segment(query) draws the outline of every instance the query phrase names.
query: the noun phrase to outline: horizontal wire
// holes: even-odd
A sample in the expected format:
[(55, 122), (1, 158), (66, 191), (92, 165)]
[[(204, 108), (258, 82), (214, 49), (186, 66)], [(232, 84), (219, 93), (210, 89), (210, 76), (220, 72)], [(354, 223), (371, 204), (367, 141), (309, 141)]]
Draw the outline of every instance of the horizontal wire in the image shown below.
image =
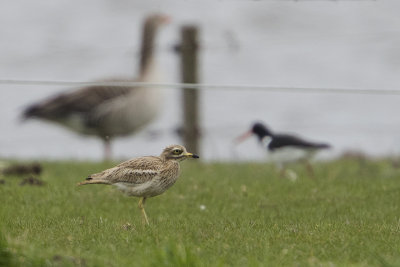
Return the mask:
[(107, 81), (99, 82), (77, 81), (60, 81), (38, 80), (0, 80), (0, 85), (18, 85), (31, 86), (35, 85), (48, 86), (125, 86), (151, 87), (164, 88), (181, 88), (199, 90), (223, 90), (240, 91), (244, 90), (251, 91), (279, 92), (286, 93), (320, 93), (343, 94), (358, 94), (381, 95), (400, 95), (400, 90), (392, 89), (375, 89), (371, 88), (367, 89), (357, 88), (328, 88), (306, 87), (297, 87), (275, 86), (253, 85), (245, 84), (241, 85), (219, 84), (209, 84), (187, 83), (152, 83), (128, 81)]

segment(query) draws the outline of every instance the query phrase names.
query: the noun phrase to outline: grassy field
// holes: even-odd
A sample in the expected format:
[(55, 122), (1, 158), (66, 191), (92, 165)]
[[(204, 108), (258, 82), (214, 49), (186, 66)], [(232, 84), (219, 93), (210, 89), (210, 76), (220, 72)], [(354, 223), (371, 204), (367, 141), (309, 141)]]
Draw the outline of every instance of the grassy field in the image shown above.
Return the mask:
[(379, 160), (341, 159), (330, 162), (315, 163), (315, 178), (308, 177), (303, 166), (293, 166), (299, 177), (294, 181), (278, 177), (276, 170), (270, 164), (208, 164), (193, 162), (184, 162), (180, 179), (169, 191), (146, 202), (146, 209), (150, 222), (150, 227), (143, 227), (137, 205), (138, 199), (125, 196), (111, 187), (100, 185), (78, 187), (74, 185), (89, 174), (114, 165), (110, 163), (43, 162), (44, 171), (41, 177), (45, 182), (44, 186), (20, 186), (21, 178), (4, 177), (5, 183), (0, 185), (0, 265), (31, 266), (400, 266), (400, 169), (394, 167), (390, 160)]

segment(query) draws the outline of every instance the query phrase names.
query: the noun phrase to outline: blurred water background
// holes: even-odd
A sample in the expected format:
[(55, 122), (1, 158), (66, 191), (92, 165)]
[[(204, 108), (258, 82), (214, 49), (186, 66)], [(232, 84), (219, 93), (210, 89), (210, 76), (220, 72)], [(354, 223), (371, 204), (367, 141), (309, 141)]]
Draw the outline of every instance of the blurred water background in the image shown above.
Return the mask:
[[(179, 58), (171, 49), (180, 39), (180, 27), (185, 24), (197, 24), (200, 28), (201, 39), (200, 72), (201, 82), (211, 84), (261, 85), (291, 87), (400, 89), (400, 30), (399, 1), (191, 1), (174, 1), (90, 0), (82, 1), (56, 0), (20, 1), (2, 1), (0, 12), (0, 79), (89, 81), (116, 76), (136, 76), (140, 31), (143, 18), (149, 13), (162, 12), (171, 16), (173, 22), (160, 32), (157, 51), (159, 67), (166, 82), (179, 82)], [(253, 91), (206, 90), (201, 94), (201, 121), (203, 133), (201, 155), (205, 160), (262, 160), (264, 155), (255, 138), (237, 146), (232, 146), (232, 140), (249, 128), (252, 122), (262, 120), (277, 131), (292, 132), (316, 141), (328, 141), (335, 148), (321, 157), (329, 158), (350, 150), (361, 151), (373, 156), (398, 155), (400, 151), (400, 95), (313, 94)], [(21, 123), (19, 117), (24, 107), (33, 102), (72, 88), (61, 86), (29, 86), (1, 84), (0, 113), (0, 157), (31, 159), (74, 159), (97, 160), (102, 159), (102, 144), (98, 139), (80, 136), (55, 125), (33, 120)], [(113, 145), (115, 158), (128, 158), (139, 155), (158, 154), (167, 144), (180, 143), (180, 139), (172, 131), (181, 124), (180, 90), (176, 88), (165, 89), (165, 98), (162, 115), (138, 135), (117, 139)]]

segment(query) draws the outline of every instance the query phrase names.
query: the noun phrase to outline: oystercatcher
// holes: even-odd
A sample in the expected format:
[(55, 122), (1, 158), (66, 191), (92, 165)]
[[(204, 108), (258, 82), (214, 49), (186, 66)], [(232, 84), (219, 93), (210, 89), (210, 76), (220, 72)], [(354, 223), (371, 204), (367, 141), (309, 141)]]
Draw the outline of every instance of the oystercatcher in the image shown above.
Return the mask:
[(323, 149), (327, 149), (331, 147), (329, 144), (325, 143), (313, 142), (306, 140), (294, 135), (273, 133), (269, 128), (262, 123), (258, 122), (253, 124), (253, 125), (249, 131), (240, 136), (236, 140), (238, 144), (252, 135), (256, 135), (261, 144), (267, 149), (272, 159), (278, 166), (281, 170), (281, 176), (285, 175), (285, 169), (287, 164), (294, 162), (301, 162), (305, 163), (310, 175), (313, 175), (313, 171), (309, 161), (316, 152)]

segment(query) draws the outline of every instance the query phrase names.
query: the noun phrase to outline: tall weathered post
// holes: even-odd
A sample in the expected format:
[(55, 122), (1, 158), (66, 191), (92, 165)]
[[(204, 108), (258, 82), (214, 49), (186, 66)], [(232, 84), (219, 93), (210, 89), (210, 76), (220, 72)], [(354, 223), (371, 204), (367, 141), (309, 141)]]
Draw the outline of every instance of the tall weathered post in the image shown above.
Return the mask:
[[(199, 116), (199, 89), (182, 88), (183, 102), (183, 142), (188, 151), (195, 153), (199, 153), (199, 141), (200, 137)], [(198, 29), (194, 26), (183, 26), (181, 34), (182, 38), (181, 51), (181, 77), (183, 83), (198, 83), (198, 51), (199, 47), (198, 42)]]

